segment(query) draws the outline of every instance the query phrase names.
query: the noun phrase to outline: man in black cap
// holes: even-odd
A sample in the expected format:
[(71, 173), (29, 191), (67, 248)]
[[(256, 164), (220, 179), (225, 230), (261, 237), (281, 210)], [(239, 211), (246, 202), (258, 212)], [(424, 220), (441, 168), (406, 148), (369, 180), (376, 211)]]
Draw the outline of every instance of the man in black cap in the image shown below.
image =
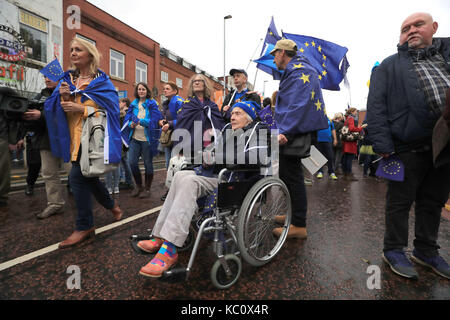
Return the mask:
[(259, 95), (254, 91), (249, 91), (246, 85), (248, 76), (245, 70), (241, 69), (231, 69), (229, 74), (233, 77), (233, 81), (236, 88), (231, 91), (225, 98), (222, 107), (221, 111), (224, 118), (226, 122), (230, 122), (231, 114), (231, 106), (238, 102), (244, 101), (254, 101), (259, 107), (259, 111), (261, 108), (261, 99)]

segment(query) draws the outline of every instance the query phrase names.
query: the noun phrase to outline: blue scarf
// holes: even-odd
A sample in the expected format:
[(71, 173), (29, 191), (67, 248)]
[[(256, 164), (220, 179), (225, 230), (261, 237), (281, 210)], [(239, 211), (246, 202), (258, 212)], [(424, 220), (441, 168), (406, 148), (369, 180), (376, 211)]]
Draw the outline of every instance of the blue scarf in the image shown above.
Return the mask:
[(62, 79), (58, 84), (53, 93), (45, 102), (44, 109), (49, 135), (51, 150), (54, 156), (63, 158), (64, 162), (69, 162), (71, 158), (70, 151), (70, 134), (68, 125), (66, 115), (60, 104), (60, 98), (59, 87), (63, 81), (68, 83), (72, 93), (82, 94), (81, 103), (83, 103), (87, 100), (93, 100), (97, 105), (106, 110), (107, 116), (107, 128), (105, 128), (104, 155), (105, 163), (119, 163), (121, 159), (121, 155), (122, 145), (120, 131), (120, 114), (118, 93), (106, 74), (102, 71), (98, 70), (99, 77), (92, 80), (85, 90), (77, 90), (71, 80), (70, 73), (74, 71), (66, 71)]

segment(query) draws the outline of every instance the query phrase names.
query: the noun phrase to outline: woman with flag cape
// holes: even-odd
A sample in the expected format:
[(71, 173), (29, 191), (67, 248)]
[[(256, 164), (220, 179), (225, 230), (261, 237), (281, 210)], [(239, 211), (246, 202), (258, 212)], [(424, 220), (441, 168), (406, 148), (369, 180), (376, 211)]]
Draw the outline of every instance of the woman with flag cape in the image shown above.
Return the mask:
[[(132, 173), (135, 180), (136, 186), (131, 195), (133, 197), (148, 198), (150, 195), (150, 189), (152, 184), (154, 172), (153, 163), (153, 157), (158, 153), (157, 149), (161, 132), (158, 123), (163, 118), (156, 101), (152, 99), (151, 92), (147, 85), (141, 82), (136, 85), (134, 94), (135, 99), (131, 104), (123, 121), (128, 128), (129, 150), (129, 161)], [(141, 172), (139, 168), (138, 162), (141, 155), (144, 162), (145, 172), (145, 189), (143, 186)]]
[(76, 244), (95, 234), (91, 198), (92, 194), (102, 206), (111, 211), (116, 222), (121, 219), (123, 212), (111, 197), (103, 183), (97, 178), (88, 178), (83, 176), (80, 168), (81, 144), (81, 137), (83, 122), (87, 117), (87, 106), (105, 109), (107, 116), (107, 126), (105, 132), (105, 163), (119, 163), (121, 158), (121, 143), (119, 116), (119, 102), (117, 92), (106, 74), (98, 69), (99, 63), (99, 54), (95, 46), (85, 40), (74, 38), (70, 45), (70, 58), (73, 69), (64, 73), (52, 95), (46, 100), (44, 109), (47, 123), (52, 153), (57, 157), (62, 157), (65, 162), (72, 161), (72, 167), (69, 177), (70, 184), (73, 192), (78, 212), (75, 231), (65, 240), (59, 244), (59, 248), (65, 248)]
[(172, 136), (174, 143), (174, 152), (183, 154), (188, 162), (198, 164), (202, 164), (202, 150), (212, 142), (218, 142), (215, 138), (216, 134), (221, 131), (225, 124), (221, 114), (216, 103), (211, 100), (213, 93), (212, 87), (207, 77), (201, 74), (195, 74), (189, 81), (188, 98), (184, 103), (178, 113), (176, 126)]

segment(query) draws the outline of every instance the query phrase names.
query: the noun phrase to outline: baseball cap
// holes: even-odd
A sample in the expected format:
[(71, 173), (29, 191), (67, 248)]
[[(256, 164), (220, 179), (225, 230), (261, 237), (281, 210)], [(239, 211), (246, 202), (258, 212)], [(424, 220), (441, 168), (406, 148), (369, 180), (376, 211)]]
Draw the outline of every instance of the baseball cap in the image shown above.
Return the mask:
[(284, 39), (277, 41), (277, 42), (274, 48), (270, 53), (272, 55), (274, 55), (275, 51), (278, 50), (297, 51), (297, 47), (296, 43), (292, 40), (288, 39)]
[(242, 73), (247, 77), (248, 77), (247, 72), (245, 70), (241, 69), (231, 69), (229, 73), (232, 77), (235, 73)]

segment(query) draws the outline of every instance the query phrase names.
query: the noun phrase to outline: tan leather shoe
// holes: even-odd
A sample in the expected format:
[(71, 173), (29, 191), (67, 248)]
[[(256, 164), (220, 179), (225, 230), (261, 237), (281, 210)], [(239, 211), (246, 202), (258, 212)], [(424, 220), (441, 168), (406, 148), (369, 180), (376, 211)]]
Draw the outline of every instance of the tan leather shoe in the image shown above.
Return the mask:
[(95, 233), (95, 228), (92, 228), (87, 230), (81, 231), (75, 231), (65, 240), (58, 245), (60, 249), (69, 247), (77, 244), (94, 235)]
[(274, 217), (274, 221), (277, 223), (281, 224), (285, 224), (284, 223), (286, 219), (286, 215), (278, 215)]
[(123, 213), (123, 212), (120, 208), (120, 207), (116, 205), (112, 210), (111, 208), (111, 212), (112, 212), (114, 216), (114, 220), (116, 221), (120, 221), (122, 217)]
[[(288, 231), (287, 238), (306, 239), (307, 237), (307, 232), (305, 227), (297, 227), (291, 224)], [(280, 237), (284, 229), (283, 227), (279, 227), (281, 228), (277, 228), (273, 229), (273, 234), (278, 237)]]

